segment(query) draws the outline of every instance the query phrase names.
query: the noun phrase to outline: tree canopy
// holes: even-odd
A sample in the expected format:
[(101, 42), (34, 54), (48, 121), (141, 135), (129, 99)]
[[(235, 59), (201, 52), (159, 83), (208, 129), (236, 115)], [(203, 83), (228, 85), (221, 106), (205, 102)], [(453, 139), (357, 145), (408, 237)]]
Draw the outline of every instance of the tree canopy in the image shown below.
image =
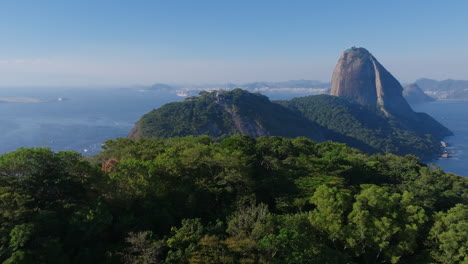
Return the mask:
[(369, 155), (340, 143), (326, 142), (318, 143), (306, 138), (261, 137), (254, 139), (244, 135), (233, 135), (220, 141), (208, 136), (195, 136), (163, 139), (159, 138), (121, 139), (106, 141), (103, 152), (92, 158), (85, 158), (74, 152), (55, 152), (44, 148), (22, 149), (0, 156), (0, 261), (6, 263), (383, 263), (464, 263), (468, 258), (467, 208), (468, 196), (467, 179), (423, 164), (415, 156)]

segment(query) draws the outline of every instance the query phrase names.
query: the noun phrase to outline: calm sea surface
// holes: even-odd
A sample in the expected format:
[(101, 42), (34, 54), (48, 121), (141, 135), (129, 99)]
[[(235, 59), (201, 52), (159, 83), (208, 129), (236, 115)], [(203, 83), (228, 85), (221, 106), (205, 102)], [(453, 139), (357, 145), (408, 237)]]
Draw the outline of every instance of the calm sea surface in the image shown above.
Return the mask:
[(430, 115), (451, 130), (455, 135), (444, 139), (449, 145), (446, 151), (453, 152), (452, 157), (448, 158), (442, 158), (432, 161), (438, 164), (443, 170), (467, 177), (468, 175), (468, 101), (439, 100), (441, 101), (438, 101), (411, 106), (416, 112), (424, 112)]
[(89, 155), (98, 153), (101, 149), (101, 145), (105, 140), (120, 137), (126, 137), (136, 121), (144, 114), (168, 102), (183, 99), (174, 94), (149, 92), (141, 92), (136, 89), (90, 89), (86, 90), (66, 89), (0, 89), (0, 98), (11, 97), (30, 97), (45, 100), (55, 100), (60, 98), (64, 100), (36, 103), (0, 103), (0, 153), (10, 152), (20, 147), (49, 147), (55, 151), (66, 150), (73, 150)]
[[(136, 121), (144, 114), (168, 102), (184, 100), (172, 93), (150, 92), (142, 92), (137, 89), (124, 88), (120, 89), (36, 89), (10, 89), (0, 88), (0, 98), (11, 97), (27, 97), (50, 101), (38, 103), (0, 103), (0, 154), (12, 151), (21, 147), (49, 147), (55, 151), (66, 150), (74, 150), (87, 155), (97, 154), (101, 149), (101, 145), (105, 140), (120, 137), (126, 137)], [(453, 131), (455, 135), (444, 140), (449, 144), (448, 151), (453, 152), (452, 158), (433, 160), (444, 170), (468, 177), (468, 155), (466, 151), (468, 147), (468, 101), (437, 101), (413, 106), (414, 111), (421, 112), (426, 112)], [(264, 93), (274, 100), (310, 95), (305, 93)], [(63, 97), (62, 101), (56, 100)]]

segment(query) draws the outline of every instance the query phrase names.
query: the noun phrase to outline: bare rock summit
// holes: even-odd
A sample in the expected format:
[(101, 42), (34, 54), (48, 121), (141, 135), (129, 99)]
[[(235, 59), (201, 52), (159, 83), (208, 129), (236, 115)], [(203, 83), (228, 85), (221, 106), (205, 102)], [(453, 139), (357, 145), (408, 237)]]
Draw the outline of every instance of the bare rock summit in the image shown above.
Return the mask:
[(331, 85), (331, 95), (343, 97), (356, 102), (364, 106), (375, 107), (383, 111), (386, 116), (410, 116), (414, 113), (402, 94), (403, 88), (396, 78), (384, 68), (370, 52), (364, 48), (360, 48), (352, 47), (344, 52), (341, 56), (334, 70)]

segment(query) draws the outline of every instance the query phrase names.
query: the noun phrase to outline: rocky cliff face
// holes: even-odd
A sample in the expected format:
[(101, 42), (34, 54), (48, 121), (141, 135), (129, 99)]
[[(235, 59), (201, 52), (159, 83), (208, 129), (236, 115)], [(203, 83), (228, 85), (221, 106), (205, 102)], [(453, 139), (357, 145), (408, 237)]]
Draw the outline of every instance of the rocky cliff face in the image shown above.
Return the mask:
[(425, 113), (417, 113), (412, 110), (402, 93), (403, 89), (401, 85), (366, 49), (354, 47), (345, 51), (341, 56), (335, 68), (332, 78), (332, 84), (331, 95), (342, 97), (370, 108), (379, 110), (396, 125), (404, 130), (411, 131), (421, 137), (430, 135), (440, 141), (444, 136), (452, 135), (451, 131)]
[(242, 117), (235, 111), (228, 106), (221, 102), (216, 102), (219, 103), (223, 110), (227, 112), (228, 113), (238, 132), (241, 134), (249, 135), (251, 137), (255, 138), (263, 136), (269, 136), (270, 134), (256, 121), (248, 118), (244, 118)]
[(140, 137), (141, 137), (141, 130), (139, 122), (138, 124), (137, 122), (133, 128), (132, 128), (127, 137), (131, 139), (136, 139)]
[(392, 115), (397, 116), (407, 116), (414, 113), (402, 95), (403, 88), (399, 82), (378, 62), (376, 58), (365, 49), (354, 47), (345, 51), (341, 56), (333, 72), (332, 81), (331, 95), (345, 97), (362, 105), (379, 108), (388, 116)]
[(420, 87), (415, 83), (404, 87), (403, 94), (403, 95), (407, 102), (411, 104), (417, 104), (427, 102), (435, 101), (435, 99), (431, 97), (424, 93)]

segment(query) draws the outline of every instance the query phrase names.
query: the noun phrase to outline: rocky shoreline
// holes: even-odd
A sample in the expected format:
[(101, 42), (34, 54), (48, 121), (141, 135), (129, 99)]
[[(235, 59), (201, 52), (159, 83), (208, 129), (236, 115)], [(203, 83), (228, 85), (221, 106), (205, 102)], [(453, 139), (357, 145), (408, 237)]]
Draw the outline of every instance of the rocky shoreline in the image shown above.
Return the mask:
[(449, 146), (449, 144), (447, 142), (443, 141), (441, 141), (441, 145), (442, 153), (440, 157), (438, 158), (451, 158), (454, 153), (455, 155), (455, 152), (451, 151), (449, 151), (447, 150)]

